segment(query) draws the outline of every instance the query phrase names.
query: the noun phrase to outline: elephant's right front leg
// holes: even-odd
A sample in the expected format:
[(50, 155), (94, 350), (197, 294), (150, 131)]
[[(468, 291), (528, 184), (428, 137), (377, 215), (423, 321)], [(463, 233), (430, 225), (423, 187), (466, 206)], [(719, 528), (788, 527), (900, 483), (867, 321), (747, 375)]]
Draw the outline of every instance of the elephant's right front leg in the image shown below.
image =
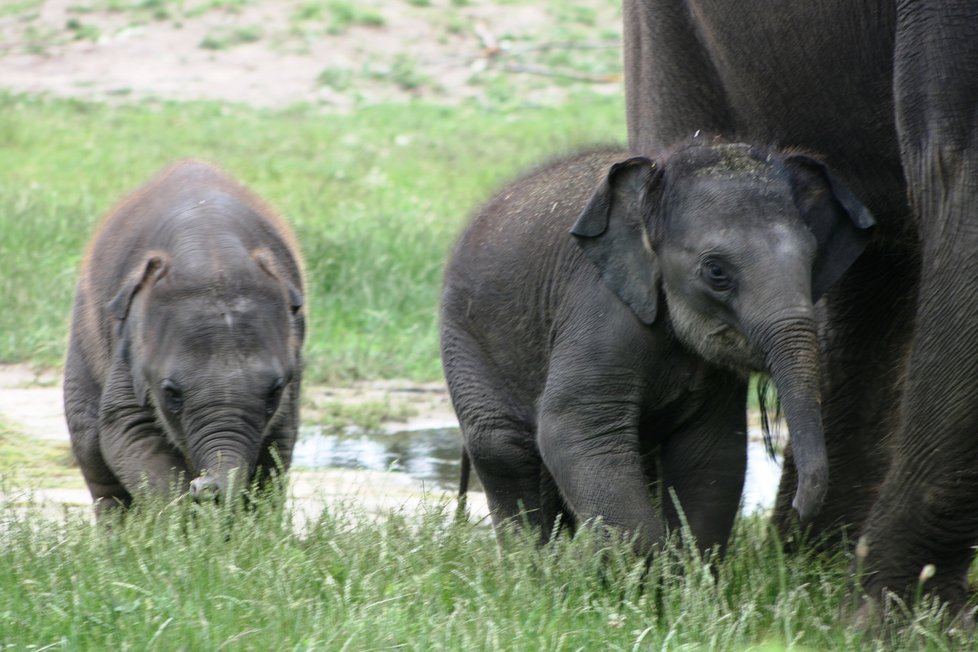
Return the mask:
[(99, 450), (106, 466), (111, 471), (115, 481), (96, 485), (88, 483), (99, 513), (115, 505), (128, 506), (134, 493), (144, 490), (161, 495), (181, 493), (188, 489), (190, 475), (183, 456), (169, 442), (156, 420), (152, 407), (139, 405), (132, 393), (131, 385), (115, 379), (105, 389), (99, 414)]
[[(640, 400), (637, 384), (614, 379), (596, 379), (591, 375), (592, 382), (575, 382), (578, 378), (563, 382), (549, 382), (541, 406), (538, 440), (542, 458), (578, 522), (595, 524), (599, 519), (602, 525), (633, 539), (636, 552), (646, 556), (664, 539), (665, 533), (661, 517), (655, 508), (644, 471), (638, 438)], [(607, 394), (612, 387), (618, 392), (629, 386), (634, 387), (634, 396)]]

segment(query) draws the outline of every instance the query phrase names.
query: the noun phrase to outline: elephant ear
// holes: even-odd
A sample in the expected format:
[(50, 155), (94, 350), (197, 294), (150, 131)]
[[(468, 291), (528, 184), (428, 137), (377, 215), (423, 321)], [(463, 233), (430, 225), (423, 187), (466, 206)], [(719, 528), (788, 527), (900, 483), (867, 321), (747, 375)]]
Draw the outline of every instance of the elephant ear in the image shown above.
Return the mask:
[(812, 274), (812, 301), (816, 301), (837, 281), (859, 256), (870, 241), (872, 230), (876, 223), (872, 214), (844, 184), (832, 174), (825, 163), (806, 155), (792, 155), (785, 160), (792, 172), (792, 186), (796, 203), (807, 225), (816, 238), (818, 246)]
[(150, 284), (154, 284), (165, 276), (169, 268), (169, 259), (164, 253), (151, 252), (135, 268), (124, 281), (120, 289), (106, 307), (109, 313), (119, 320), (120, 345), (122, 358), (130, 368), (135, 398), (140, 406), (145, 406), (148, 399), (148, 389), (141, 366), (132, 360), (131, 347), (126, 321), (133, 301), (139, 290)]
[(132, 302), (139, 290), (148, 283), (155, 283), (164, 277), (168, 271), (168, 259), (165, 254), (153, 252), (147, 255), (126, 278), (118, 292), (109, 302), (106, 307), (109, 313), (119, 320), (125, 320), (128, 315)]
[(601, 272), (603, 280), (643, 323), (652, 324), (657, 318), (660, 283), (660, 273), (657, 258), (650, 245), (644, 212), (647, 194), (661, 181), (661, 172), (653, 161), (644, 157), (634, 157), (612, 165), (606, 178), (592, 196), (571, 230), (582, 250)]
[(262, 270), (267, 274), (283, 285), (288, 295), (290, 304), (290, 310), (293, 315), (297, 314), (304, 304), (304, 298), (301, 292), (281, 271), (273, 255), (266, 249), (257, 249), (252, 252), (252, 257)]

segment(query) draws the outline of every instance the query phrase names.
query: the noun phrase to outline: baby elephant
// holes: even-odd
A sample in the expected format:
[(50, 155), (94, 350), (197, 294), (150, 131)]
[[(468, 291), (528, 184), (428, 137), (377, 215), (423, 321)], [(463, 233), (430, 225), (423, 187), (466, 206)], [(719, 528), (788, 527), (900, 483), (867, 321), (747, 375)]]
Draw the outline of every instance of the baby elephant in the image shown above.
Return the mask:
[(476, 215), (456, 246), (445, 275), (441, 320), (442, 363), (463, 434), (465, 451), (485, 489), (495, 526), (524, 518), (548, 540), (558, 519), (570, 526), (596, 520), (633, 539), (638, 553), (649, 554), (684, 517), (702, 550), (726, 544), (740, 500), (746, 465), (746, 390), (749, 371), (768, 371), (776, 385), (789, 427), (799, 478), (794, 505), (803, 522), (818, 511), (829, 479), (820, 414), (818, 351), (813, 304), (859, 255), (868, 240), (872, 216), (819, 161), (807, 156), (739, 144), (705, 144), (696, 138), (653, 160), (617, 152), (585, 153), (547, 166), (505, 188)]
[(197, 500), (219, 497), (254, 480), (265, 481), (274, 469), (289, 467), (297, 430), (304, 322), (302, 268), (298, 245), (288, 226), (260, 199), (210, 164), (191, 160), (176, 164), (127, 197), (103, 220), (87, 248), (77, 285), (64, 379), (65, 408), (73, 450), (100, 514), (115, 505), (128, 506), (141, 485), (156, 493), (189, 491)]

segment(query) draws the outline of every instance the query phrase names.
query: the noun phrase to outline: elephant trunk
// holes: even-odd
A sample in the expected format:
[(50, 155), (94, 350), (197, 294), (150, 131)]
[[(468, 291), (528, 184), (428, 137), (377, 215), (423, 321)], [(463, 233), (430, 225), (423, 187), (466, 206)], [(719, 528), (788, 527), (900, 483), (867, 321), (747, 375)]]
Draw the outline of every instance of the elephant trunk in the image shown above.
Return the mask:
[(251, 477), (251, 471), (257, 460), (257, 449), (251, 454), (253, 438), (237, 432), (220, 431), (201, 437), (195, 450), (192, 449), (193, 467), (198, 476), (190, 482), (190, 491), (193, 498), (199, 501), (211, 501), (226, 497), (230, 492), (243, 490)]
[(793, 506), (803, 524), (809, 522), (821, 509), (828, 486), (828, 465), (821, 414), (818, 345), (815, 323), (810, 309), (801, 314), (780, 319), (759, 329), (754, 340), (765, 359), (765, 364), (777, 389), (783, 413), (787, 422), (798, 481)]

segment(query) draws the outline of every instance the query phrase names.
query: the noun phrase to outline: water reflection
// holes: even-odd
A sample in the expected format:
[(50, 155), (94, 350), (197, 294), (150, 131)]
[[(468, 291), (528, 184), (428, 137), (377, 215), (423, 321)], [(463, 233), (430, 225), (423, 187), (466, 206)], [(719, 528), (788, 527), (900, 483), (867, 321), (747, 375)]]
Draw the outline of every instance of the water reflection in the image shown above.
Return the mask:
[[(404, 472), (433, 488), (454, 491), (458, 489), (461, 448), (461, 435), (456, 427), (445, 427), (392, 433), (349, 435), (324, 434), (319, 428), (304, 428), (293, 454), (293, 466), (301, 468), (337, 468)], [(751, 441), (748, 453), (748, 470), (744, 492), (744, 512), (770, 508), (773, 504), (780, 472), (780, 462), (770, 460), (761, 442)], [(481, 489), (473, 472), (471, 489)]]
[(458, 488), (461, 448), (461, 436), (458, 428), (449, 427), (389, 433), (350, 435), (323, 434), (318, 428), (304, 428), (293, 452), (293, 466), (309, 468), (339, 468), (384, 471), (390, 470), (404, 472), (436, 488), (454, 490)]

